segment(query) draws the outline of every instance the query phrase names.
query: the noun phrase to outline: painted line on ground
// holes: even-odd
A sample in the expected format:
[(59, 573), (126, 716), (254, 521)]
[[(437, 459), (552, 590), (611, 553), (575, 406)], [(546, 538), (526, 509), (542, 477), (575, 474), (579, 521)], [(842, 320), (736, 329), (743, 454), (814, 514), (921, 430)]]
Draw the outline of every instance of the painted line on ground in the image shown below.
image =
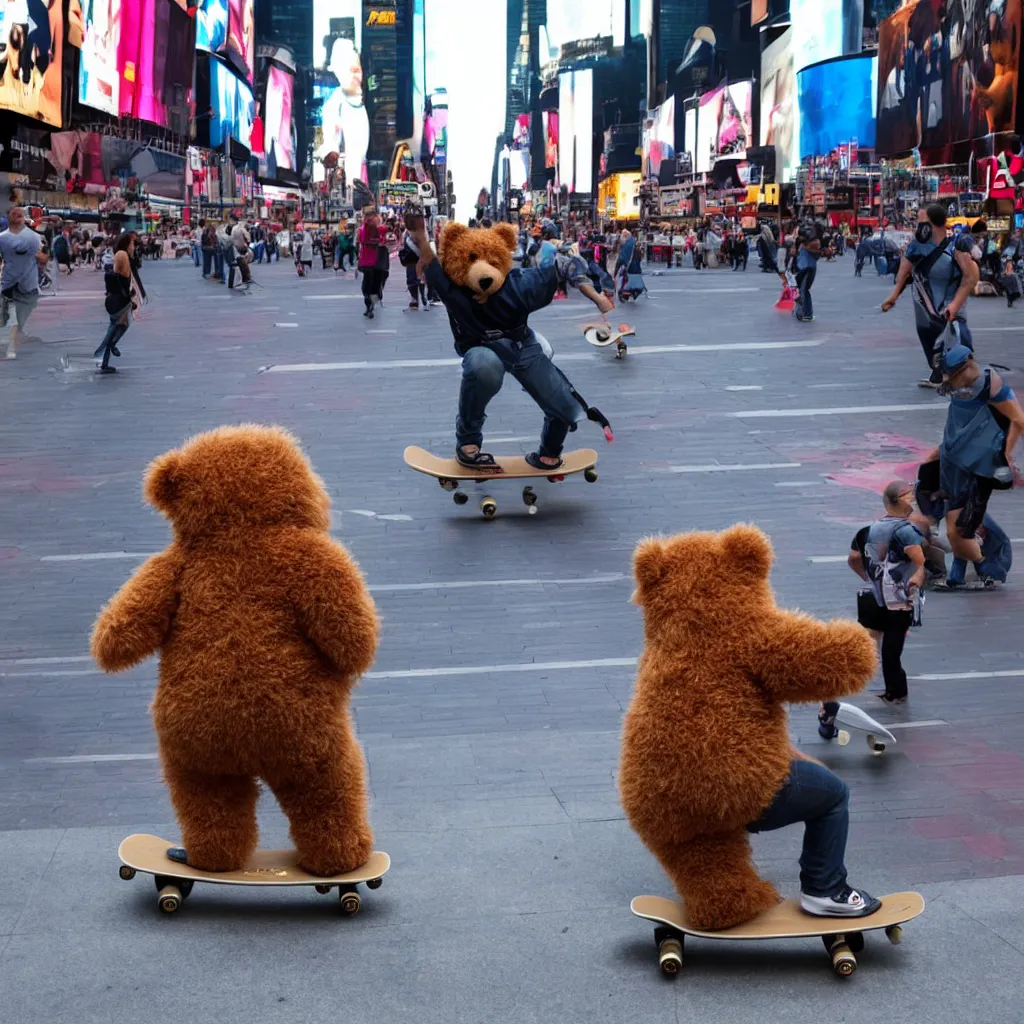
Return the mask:
[(758, 391), (763, 390), (763, 386), (757, 385), (729, 385), (725, 387), (726, 391), (734, 392), (749, 391)]
[(827, 480), (819, 479), (813, 480), (791, 481), (783, 481), (775, 482), (774, 486), (779, 488), (800, 487), (814, 486), (827, 484)]
[(362, 298), (361, 294), (333, 294), (329, 295), (307, 295), (303, 297), (303, 301), (313, 301), (336, 300)]
[(940, 681), (1023, 677), (1024, 675), (1024, 667), (1023, 669), (983, 671), (974, 671), (958, 673), (935, 673), (921, 674), (908, 677), (909, 679), (919, 681)]
[(369, 335), (383, 335), (398, 334), (397, 329), (371, 329), (364, 332)]
[(95, 552), (91, 553), (83, 553), (41, 556), (40, 561), (45, 562), (64, 562), (87, 561), (116, 560), (144, 560), (157, 552), (140, 553), (134, 552)]
[(273, 326), (280, 328), (296, 328), (300, 325), (296, 322), (276, 322)]
[(937, 720), (929, 720), (915, 721), (900, 723), (889, 723), (884, 726), (891, 731), (896, 730), (931, 727), (942, 727), (951, 725), (948, 721), (935, 719)]
[(948, 402), (941, 403), (884, 405), (877, 406), (834, 407), (794, 409), (766, 409), (724, 413), (723, 415), (730, 418), (767, 418), (810, 417), (822, 415), (838, 415), (922, 411), (927, 410), (948, 409)]
[(987, 327), (971, 327), (971, 333), (988, 332), (1020, 332), (1023, 328), (1020, 326), (991, 326)]
[[(339, 370), (429, 368), (459, 366), (463, 361), (459, 358), (440, 358), (434, 359), (280, 364), (274, 364), (260, 368), (260, 372), (281, 373), (312, 372)], [(629, 346), (629, 354), (664, 354), (698, 352), (759, 351), (817, 347), (825, 343), (820, 341), (755, 342), (709, 344), (649, 346)], [(557, 355), (556, 362), (593, 361), (594, 355), (590, 352), (571, 352)]]
[(746, 472), (752, 471), (797, 468), (801, 468), (801, 463), (788, 463), (723, 464), (672, 465), (659, 470), (661, 472), (682, 473)]
[(73, 764), (142, 761), (157, 761), (159, 756), (155, 751), (151, 753), (123, 754), (90, 754), (49, 757), (41, 757), (25, 759), (23, 763), (30, 764)]

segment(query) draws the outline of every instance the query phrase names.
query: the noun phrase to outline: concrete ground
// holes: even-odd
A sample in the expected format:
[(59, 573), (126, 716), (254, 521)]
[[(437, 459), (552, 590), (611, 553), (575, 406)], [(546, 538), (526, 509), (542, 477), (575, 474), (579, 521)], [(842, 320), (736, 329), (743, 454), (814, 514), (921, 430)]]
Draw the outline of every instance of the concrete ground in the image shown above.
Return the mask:
[[(620, 726), (641, 645), (640, 612), (628, 603), (631, 549), (642, 535), (755, 520), (772, 536), (778, 557), (773, 579), (780, 603), (825, 616), (853, 613), (857, 581), (843, 563), (854, 531), (880, 513), (877, 491), (939, 441), (945, 403), (915, 385), (926, 367), (913, 331), (909, 295), (885, 318), (877, 309), (889, 286), (869, 272), (856, 281), (851, 258), (819, 267), (815, 324), (801, 325), (773, 309), (778, 283), (756, 269), (649, 274), (650, 298), (622, 313), (639, 332), (624, 362), (586, 345), (579, 331), (592, 308), (575, 298), (533, 317), (579, 390), (613, 420), (613, 447), (588, 423), (571, 440), (600, 448), (600, 482), (541, 486), (539, 515), (528, 517), (514, 482), (493, 484), (500, 515), (489, 523), (401, 463), (406, 444), (449, 451), (459, 375), (443, 309), (406, 313), (401, 271), (392, 274), (381, 315), (365, 322), (355, 281), (320, 272), (299, 281), (289, 263), (254, 268), (262, 287), (246, 298), (201, 281), (191, 262), (146, 264), (143, 273), (153, 300), (123, 340), (119, 374), (98, 379), (88, 358), (105, 330), (99, 275), (79, 270), (39, 307), (18, 360), (0, 363), (0, 931), (0, 1020), (13, 1024), (290, 1021), (585, 1022), (633, 1019), (737, 1022), (887, 1019), (945, 1022), (1017, 1020), (1024, 991), (1024, 760), (1021, 756), (1024, 582), (1018, 570), (1000, 593), (931, 595), (906, 651), (912, 701), (892, 710), (865, 693), (856, 702), (897, 729), (899, 746), (873, 758), (858, 735), (847, 748), (820, 742), (813, 707), (792, 709), (794, 739), (842, 773), (853, 789), (850, 879), (877, 894), (916, 887), (929, 903), (898, 948), (872, 935), (852, 980), (835, 979), (818, 940), (732, 946), (691, 940), (683, 975), (669, 982), (658, 975), (651, 928), (628, 912), (637, 893), (672, 894), (668, 881), (625, 823), (614, 790)], [(341, 918), (336, 901), (304, 891), (198, 887), (176, 917), (159, 915), (150, 879), (118, 880), (116, 846), (131, 831), (178, 837), (158, 768), (148, 707), (157, 674), (155, 660), (121, 677), (99, 675), (87, 655), (87, 635), (97, 611), (146, 554), (167, 543), (166, 524), (140, 501), (140, 477), (148, 460), (199, 430), (240, 421), (280, 422), (299, 434), (334, 497), (334, 530), (364, 567), (385, 625), (377, 664), (355, 694), (356, 719), (370, 765), (377, 846), (390, 852), (394, 867), (355, 919)], [(983, 298), (968, 308), (980, 357), (1020, 368), (1020, 312)], [(499, 453), (531, 451), (540, 414), (511, 380), (493, 404), (487, 437)], [(787, 893), (796, 891), (796, 830), (755, 838), (759, 867)], [(1024, 546), (1024, 507), (1016, 493), (995, 495), (992, 513)], [(263, 846), (287, 845), (287, 827), (270, 799), (262, 805)]]

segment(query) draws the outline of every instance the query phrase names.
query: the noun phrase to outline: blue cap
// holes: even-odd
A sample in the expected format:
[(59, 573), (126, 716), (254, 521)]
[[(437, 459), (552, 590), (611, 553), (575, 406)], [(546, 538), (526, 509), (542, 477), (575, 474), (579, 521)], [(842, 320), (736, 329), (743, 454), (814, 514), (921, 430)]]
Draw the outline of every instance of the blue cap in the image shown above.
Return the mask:
[(971, 350), (962, 344), (957, 344), (944, 351), (941, 362), (941, 368), (943, 373), (948, 374), (954, 373), (965, 365), (972, 355)]

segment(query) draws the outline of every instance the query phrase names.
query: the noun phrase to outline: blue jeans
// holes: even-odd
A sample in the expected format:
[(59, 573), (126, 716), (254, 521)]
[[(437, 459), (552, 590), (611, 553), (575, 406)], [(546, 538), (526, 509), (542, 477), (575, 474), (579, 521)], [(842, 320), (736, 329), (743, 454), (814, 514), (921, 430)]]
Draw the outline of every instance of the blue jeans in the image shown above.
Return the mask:
[(794, 306), (794, 316), (799, 317), (813, 317), (813, 306), (810, 291), (816, 275), (816, 267), (812, 266), (798, 271), (796, 275), (799, 296)]
[(214, 276), (222, 282), (224, 281), (224, 263), (223, 250), (219, 247), (214, 250)]
[(197, 267), (200, 266), (200, 259), (201, 249), (198, 243), (193, 243), (192, 248), (192, 255), (194, 263)]
[(214, 264), (215, 256), (215, 250), (211, 248), (202, 248), (202, 275), (204, 278), (210, 276)]
[(849, 791), (842, 779), (821, 765), (795, 758), (791, 763), (789, 775), (771, 804), (756, 821), (746, 826), (749, 832), (772, 831), (797, 822), (805, 822), (803, 847), (800, 859), (800, 885), (802, 893), (815, 896), (830, 896), (839, 893), (846, 884), (847, 874), (844, 861), (849, 822)]
[(543, 457), (559, 457), (567, 434), (572, 429), (583, 410), (572, 394), (568, 381), (551, 361), (535, 337), (530, 337), (527, 341), (519, 342), (504, 338), (471, 348), (462, 359), (463, 370), (456, 427), (456, 440), (459, 447), (470, 445), (482, 446), (487, 404), (501, 388), (506, 371), (512, 375), (535, 401), (545, 415), (538, 452)]
[[(256, 242), (255, 261), (259, 263), (263, 263), (263, 258), (266, 250), (265, 243), (261, 241)], [(266, 262), (270, 263), (269, 257)]]

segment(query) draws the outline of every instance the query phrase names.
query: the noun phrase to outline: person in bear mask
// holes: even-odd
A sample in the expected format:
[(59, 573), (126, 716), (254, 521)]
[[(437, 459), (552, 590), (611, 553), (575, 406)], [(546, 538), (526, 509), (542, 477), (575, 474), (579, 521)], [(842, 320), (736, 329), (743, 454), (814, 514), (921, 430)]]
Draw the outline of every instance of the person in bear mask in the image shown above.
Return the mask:
[(914, 237), (900, 263), (893, 290), (880, 307), (884, 313), (890, 311), (912, 279), (915, 317), (918, 336), (930, 370), (930, 376), (919, 381), (920, 386), (938, 389), (943, 381), (942, 371), (936, 360), (937, 348), (947, 329), (953, 325), (951, 343), (958, 343), (973, 351), (973, 343), (963, 309), (979, 278), (979, 269), (971, 254), (973, 244), (970, 234), (953, 235), (947, 230), (947, 213), (945, 207), (937, 203), (920, 208)]

